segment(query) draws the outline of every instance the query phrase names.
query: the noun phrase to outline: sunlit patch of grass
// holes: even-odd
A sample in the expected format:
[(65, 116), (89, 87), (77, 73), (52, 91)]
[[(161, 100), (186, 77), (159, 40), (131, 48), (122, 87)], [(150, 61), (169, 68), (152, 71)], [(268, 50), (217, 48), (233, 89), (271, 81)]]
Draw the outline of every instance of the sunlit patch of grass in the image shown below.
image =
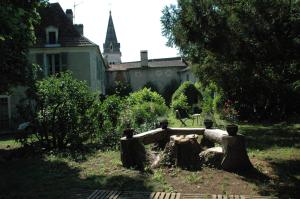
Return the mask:
[(202, 175), (198, 172), (191, 172), (190, 174), (185, 176), (185, 180), (187, 183), (194, 184), (198, 184), (203, 183), (203, 179), (204, 180)]

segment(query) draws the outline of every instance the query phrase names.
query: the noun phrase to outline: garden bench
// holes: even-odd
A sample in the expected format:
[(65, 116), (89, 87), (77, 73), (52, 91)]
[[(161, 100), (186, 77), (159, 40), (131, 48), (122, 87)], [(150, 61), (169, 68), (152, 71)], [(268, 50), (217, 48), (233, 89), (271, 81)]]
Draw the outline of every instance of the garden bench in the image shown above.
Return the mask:
[(252, 168), (252, 165), (247, 154), (245, 145), (244, 136), (240, 135), (233, 136), (229, 136), (227, 132), (223, 130), (217, 129), (191, 128), (169, 128), (165, 129), (160, 128), (142, 133), (135, 135), (131, 138), (127, 138), (125, 137), (121, 138), (121, 159), (123, 166), (128, 167), (134, 167), (138, 168), (143, 167), (146, 155), (146, 151), (143, 144), (149, 144), (158, 142), (164, 140), (170, 141), (170, 136), (177, 135), (183, 135), (194, 134), (203, 135), (203, 139), (205, 139), (213, 143), (217, 143), (221, 145), (224, 155), (221, 162), (221, 168), (227, 170), (246, 170)]

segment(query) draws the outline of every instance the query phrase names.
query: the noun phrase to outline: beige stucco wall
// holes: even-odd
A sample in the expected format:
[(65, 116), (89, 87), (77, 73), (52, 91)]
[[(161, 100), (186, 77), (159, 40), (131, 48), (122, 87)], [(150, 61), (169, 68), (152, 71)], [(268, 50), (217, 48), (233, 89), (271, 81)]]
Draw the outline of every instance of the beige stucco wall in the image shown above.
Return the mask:
[(68, 65), (67, 69), (71, 71), (72, 71), (74, 77), (79, 80), (84, 81), (86, 81), (89, 86), (94, 90), (94, 88), (92, 88), (92, 84), (91, 80), (92, 80), (90, 73), (91, 73), (90, 61), (90, 53), (88, 52), (69, 52), (68, 55)]
[(181, 82), (182, 83), (186, 81), (189, 81), (194, 83), (198, 80), (197, 79), (193, 73), (192, 73), (190, 69), (180, 72), (180, 76)]
[(130, 69), (126, 71), (109, 71), (108, 74), (108, 83), (109, 85), (113, 85), (116, 80), (120, 79), (121, 74), (122, 75), (124, 80), (131, 84), (133, 91), (138, 90), (144, 86), (147, 82), (150, 82), (154, 84), (159, 90), (159, 92), (163, 92), (165, 87), (166, 86), (173, 80), (181, 81), (180, 78), (178, 71), (182, 69), (182, 67), (162, 67), (152, 68), (146, 67), (148, 68), (144, 68)]
[[(43, 54), (44, 64), (46, 63), (46, 54), (50, 54), (67, 53), (67, 69), (71, 71), (76, 79), (86, 81), (91, 90), (95, 92), (101, 93), (105, 92), (105, 83), (106, 78), (105, 71), (105, 65), (99, 50), (95, 45), (91, 47), (73, 48), (50, 48), (30, 49), (28, 56), (29, 61), (33, 63), (37, 63), (36, 54)], [(17, 120), (17, 106), (20, 102), (21, 99), (25, 98), (25, 87), (15, 87), (9, 96), (10, 105), (9, 103), (9, 109), (11, 117), (11, 128), (15, 129), (21, 121)]]

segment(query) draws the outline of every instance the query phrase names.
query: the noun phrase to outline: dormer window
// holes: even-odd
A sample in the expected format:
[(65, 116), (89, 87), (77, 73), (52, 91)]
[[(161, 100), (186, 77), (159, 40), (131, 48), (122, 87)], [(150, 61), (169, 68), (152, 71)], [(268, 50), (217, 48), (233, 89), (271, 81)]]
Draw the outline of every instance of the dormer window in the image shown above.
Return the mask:
[(47, 43), (52, 44), (56, 44), (56, 32), (53, 31), (48, 33), (49, 35), (49, 42)]
[(46, 46), (52, 47), (50, 46), (55, 46), (59, 45), (58, 42), (58, 28), (57, 28), (53, 26), (48, 26), (46, 29)]

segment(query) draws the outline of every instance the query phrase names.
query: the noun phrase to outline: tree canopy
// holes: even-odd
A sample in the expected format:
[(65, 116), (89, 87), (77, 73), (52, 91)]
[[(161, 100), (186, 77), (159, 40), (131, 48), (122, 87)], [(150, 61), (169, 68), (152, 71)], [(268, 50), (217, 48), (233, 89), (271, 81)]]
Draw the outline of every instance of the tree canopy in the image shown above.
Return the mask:
[(178, 0), (178, 5), (172, 5), (165, 7), (161, 20), (163, 27), (162, 34), (168, 38), (167, 45), (179, 47), (182, 54), (188, 58), (193, 64), (193, 70), (204, 85), (214, 81), (223, 90), (226, 98), (232, 101), (237, 101), (236, 106), (242, 117), (248, 117), (265, 118), (283, 116), (299, 111), (299, 93), (295, 89), (300, 76), (300, 0), (226, 0), (222, 1), (212, 0)]
[(12, 87), (18, 85), (25, 85), (32, 79), (33, 69), (34, 69), (32, 65), (28, 63), (28, 48), (33, 44), (35, 40), (34, 29), (34, 25), (38, 23), (39, 19), (39, 16), (37, 12), (37, 8), (45, 3), (45, 0), (31, 0), (27, 1), (11, 0), (2, 0), (0, 3), (0, 25), (1, 23), (0, 33), (0, 93), (7, 92)]

